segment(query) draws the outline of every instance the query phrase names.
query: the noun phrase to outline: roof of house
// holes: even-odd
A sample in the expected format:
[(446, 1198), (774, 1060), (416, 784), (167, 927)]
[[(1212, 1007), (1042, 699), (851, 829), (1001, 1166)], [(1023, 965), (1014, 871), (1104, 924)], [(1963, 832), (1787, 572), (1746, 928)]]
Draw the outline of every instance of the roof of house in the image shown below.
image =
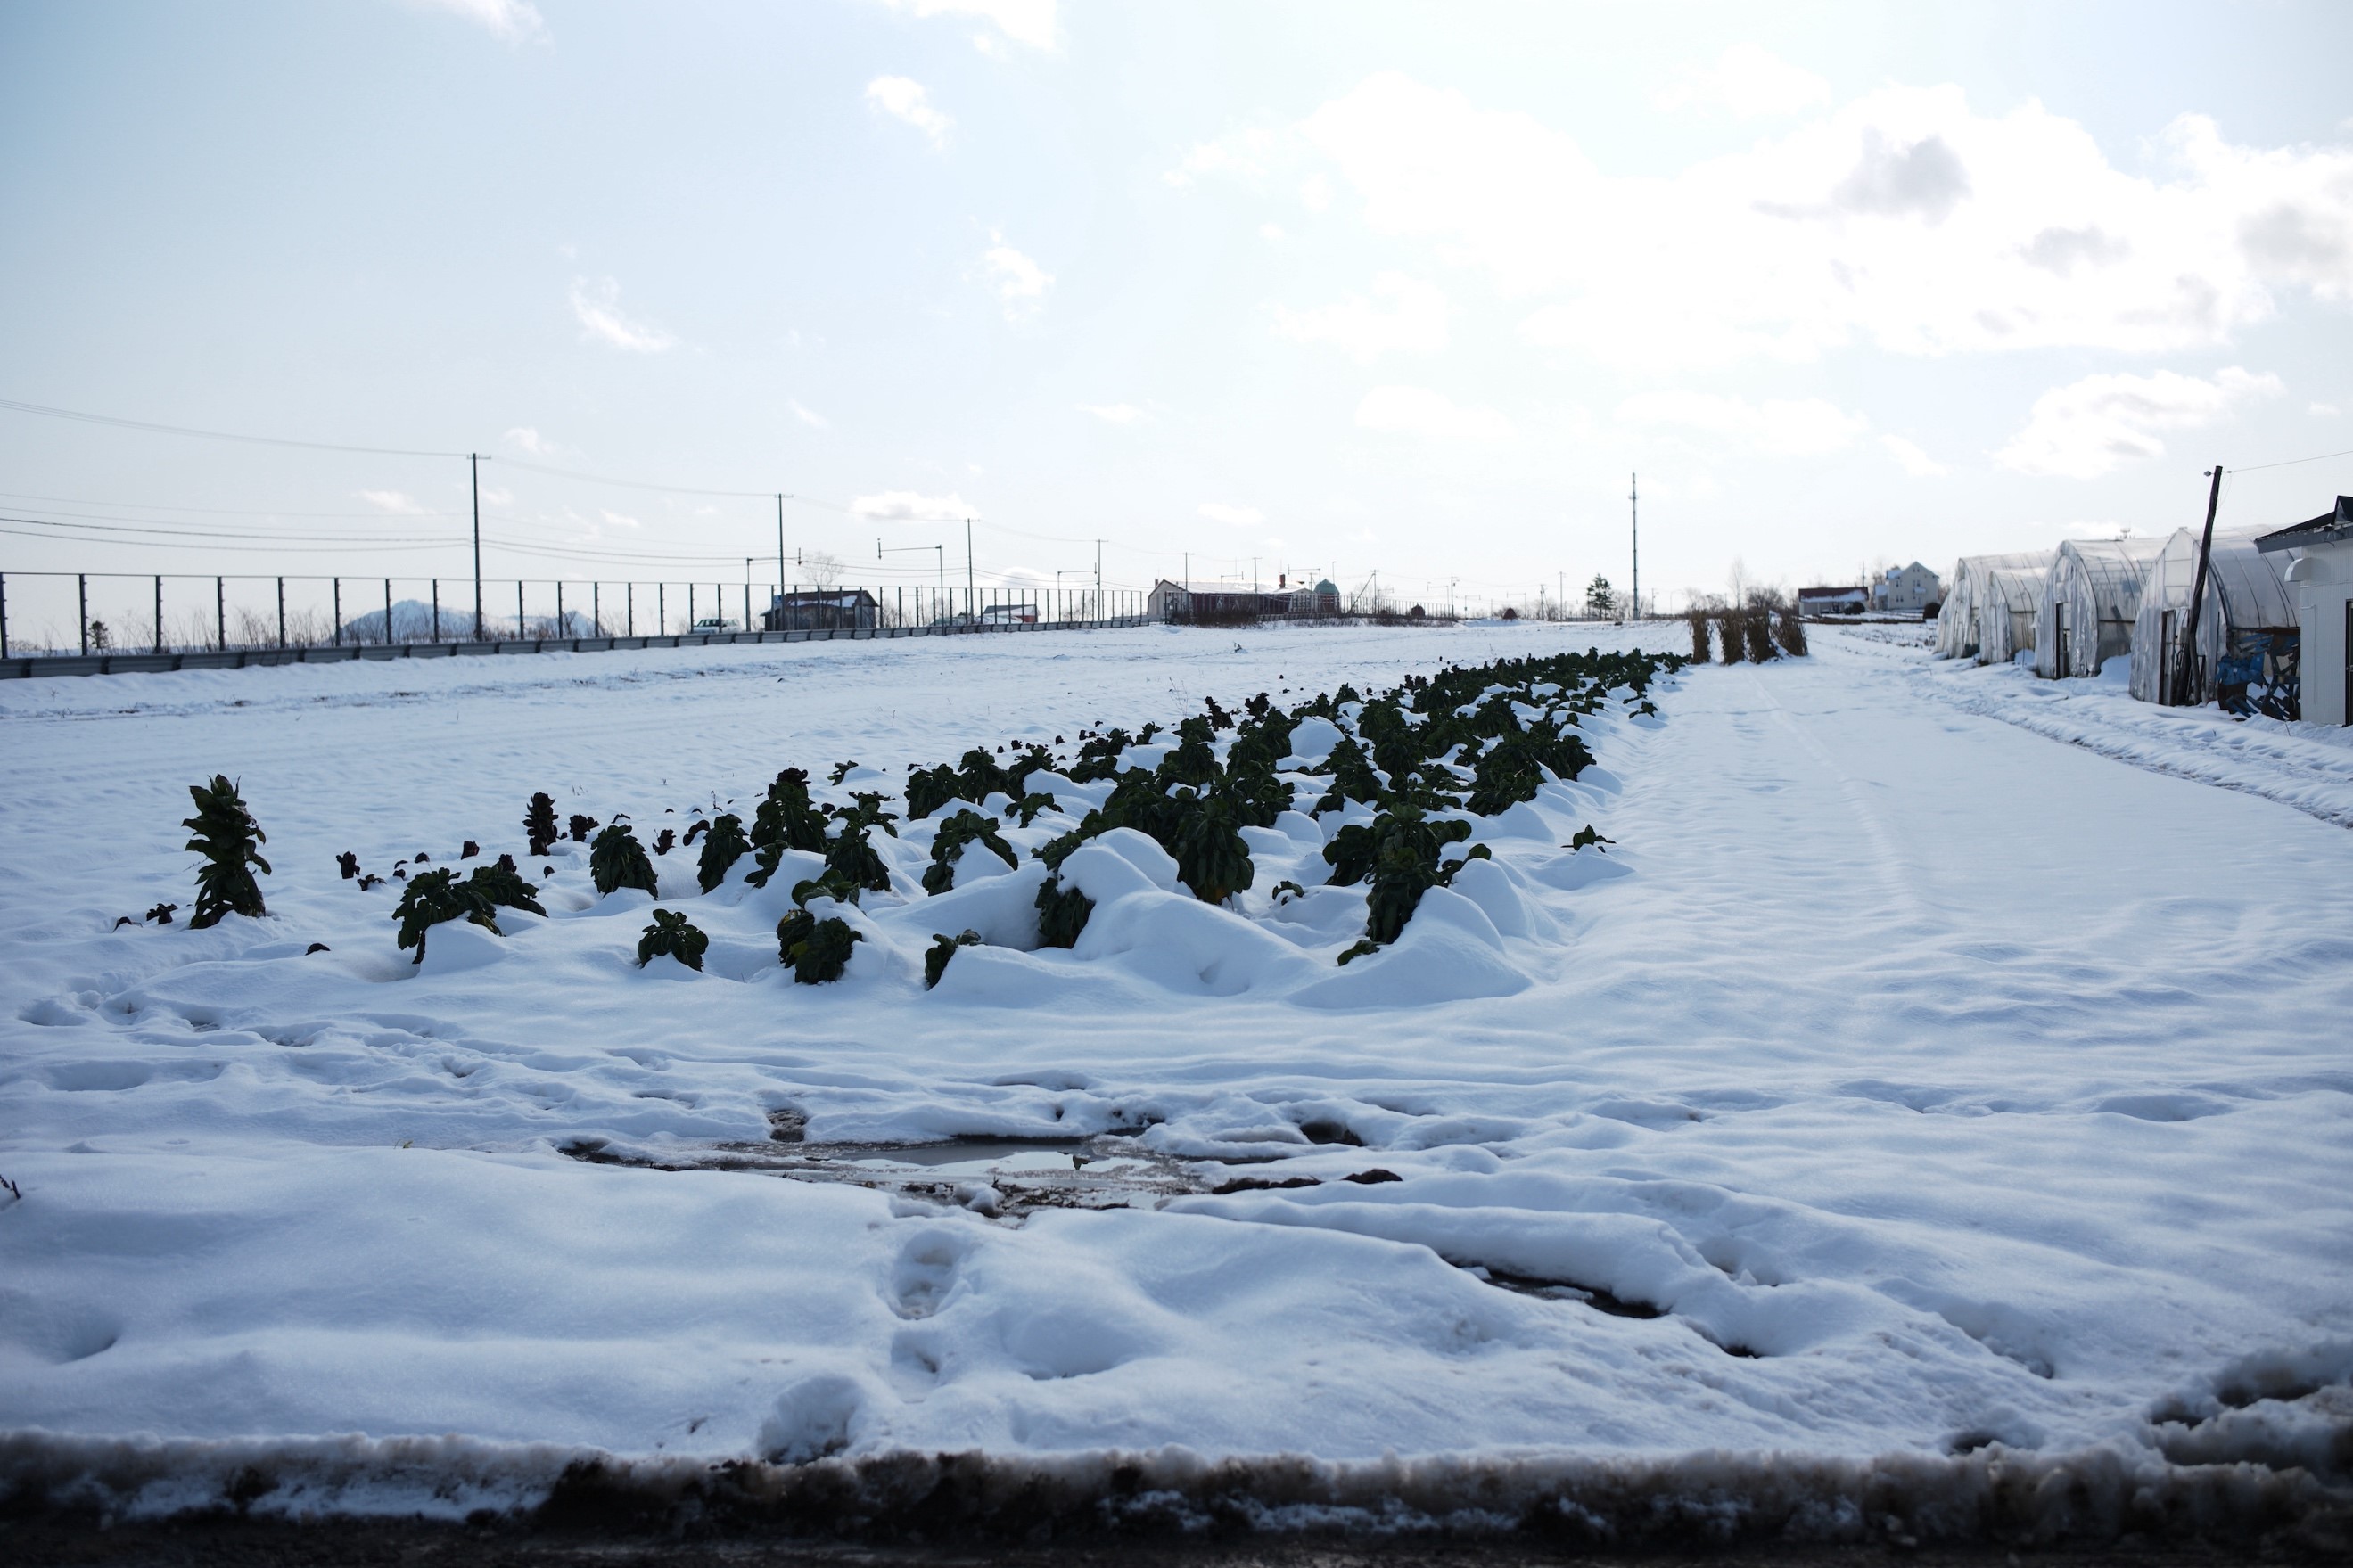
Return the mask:
[(2291, 548), (2338, 542), (2353, 538), (2353, 497), (2341, 495), (2337, 498), (2333, 511), (2258, 537), (2255, 542), (2258, 552), (2269, 552)]
[(869, 591), (861, 587), (836, 589), (797, 589), (782, 595), (772, 595), (772, 604), (779, 601), (789, 605), (849, 605), (862, 600), (871, 603), (877, 602)]
[(1798, 590), (1798, 598), (1802, 599), (1813, 598), (1862, 597), (1865, 595), (1865, 589), (1861, 586), (1838, 586), (1805, 587)]

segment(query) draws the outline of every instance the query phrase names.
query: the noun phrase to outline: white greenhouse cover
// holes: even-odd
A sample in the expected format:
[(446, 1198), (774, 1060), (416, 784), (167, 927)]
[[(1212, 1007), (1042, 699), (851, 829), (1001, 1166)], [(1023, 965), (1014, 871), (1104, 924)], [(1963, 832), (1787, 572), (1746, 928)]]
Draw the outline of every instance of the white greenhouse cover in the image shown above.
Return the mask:
[[(2197, 644), (2201, 673), (2200, 702), (2211, 696), (2211, 674), (2232, 631), (2262, 628), (2295, 628), (2298, 623), (2295, 596), (2283, 577), (2286, 563), (2283, 556), (2259, 552), (2253, 532), (2216, 536), (2212, 542), (2205, 602), (2200, 613)], [(2186, 628), (2187, 611), (2194, 588), (2200, 538), (2199, 531), (2185, 528), (2176, 531), (2150, 567), (2133, 629), (2131, 694), (2144, 701), (2161, 701), (2163, 671), (2169, 659), (2168, 616), (2174, 637)]]
[(2017, 565), (2000, 564), (1984, 569), (1976, 586), (1978, 641), (1976, 658), (1980, 664), (2008, 663), (2021, 651), (2033, 648), (2042, 582), (2057, 552), (2050, 550), (2023, 557)]
[(2129, 653), (2145, 575), (2168, 542), (2162, 537), (2063, 542), (2042, 588), (2035, 631), (2036, 673), (2045, 679), (2094, 676), (2106, 659)]
[(1985, 574), (2000, 568), (2031, 568), (2039, 572), (2046, 569), (2054, 552), (2044, 551), (1963, 557), (1957, 561), (1947, 582), (1947, 594), (1937, 619), (1935, 650), (1937, 658), (1977, 657), (1980, 639), (1978, 611), (1983, 599)]

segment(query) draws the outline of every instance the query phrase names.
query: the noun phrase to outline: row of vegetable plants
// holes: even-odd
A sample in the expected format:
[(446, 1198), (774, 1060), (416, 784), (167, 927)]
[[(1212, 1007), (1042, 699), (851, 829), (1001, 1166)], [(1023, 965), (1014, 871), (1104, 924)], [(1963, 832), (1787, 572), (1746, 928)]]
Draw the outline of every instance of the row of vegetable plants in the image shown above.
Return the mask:
[[(1272, 828), (1285, 811), (1348, 818), (1326, 833), (1327, 884), (1367, 888), (1365, 933), (1337, 957), (1343, 965), (1398, 941), (1427, 892), (1491, 854), (1475, 824), (1534, 799), (1546, 780), (1574, 781), (1594, 760), (1577, 727), (1620, 691), (1637, 711), (1655, 712), (1651, 686), (1687, 662), (1677, 655), (1589, 650), (1446, 668), (1366, 694), (1346, 684), (1286, 709), (1261, 692), (1230, 711), (1213, 700), (1175, 725), (1082, 731), (1067, 752), (1036, 741), (968, 749), (955, 763), (910, 768), (901, 792), (849, 791), (846, 803), (816, 799), (807, 770), (784, 767), (750, 814), (696, 811), (682, 839), (668, 826), (653, 840), (653, 856), (693, 852), (697, 887), (710, 895), (749, 860), (744, 881), (766, 888), (790, 851), (820, 857), (818, 874), (797, 880), (776, 932), (779, 960), (804, 984), (838, 981), (862, 935), (834, 909), (893, 890), (890, 869), (871, 836), (898, 837), (901, 822), (934, 820), (921, 895), (945, 894), (973, 854), (1021, 863), (1003, 829), (1052, 813), (1074, 824), (1030, 852), (1047, 869), (1035, 899), (1039, 946), (1071, 949), (1085, 930), (1094, 905), (1063, 873), (1071, 855), (1114, 828), (1135, 829), (1163, 847), (1194, 899), (1227, 906), (1253, 887), (1257, 872), (1242, 828)], [(464, 875), (421, 854), (396, 865), (396, 944), (420, 963), (434, 928), (460, 921), (499, 934), (501, 911), (547, 912), (511, 851)], [(194, 928), (267, 913), (256, 872), (269, 876), (261, 830), (231, 780), (218, 775), (195, 787), (189, 849), (200, 855)], [(600, 896), (632, 888), (662, 898), (653, 859), (626, 815), (606, 822), (575, 813), (560, 828), (552, 795), (532, 795), (521, 822), (526, 855), (542, 860), (564, 839), (587, 844), (588, 877)], [(682, 911), (656, 907), (636, 949), (639, 965), (664, 955), (701, 970), (710, 940)], [(923, 963), (926, 986), (936, 985), (957, 952), (982, 941), (971, 931), (937, 934)], [(1292, 743), (1302, 724), (1327, 720), (1340, 737), (1321, 756), (1293, 759)], [(1082, 816), (1065, 810), (1049, 783), (1112, 786)], [(337, 858), (344, 879), (379, 886), (349, 852)], [(1589, 825), (1564, 848), (1608, 844)], [(1305, 891), (1288, 882), (1273, 889), (1276, 902)], [(856, 765), (844, 762), (829, 776), (838, 788)], [(481, 854), (469, 840), (459, 860)]]

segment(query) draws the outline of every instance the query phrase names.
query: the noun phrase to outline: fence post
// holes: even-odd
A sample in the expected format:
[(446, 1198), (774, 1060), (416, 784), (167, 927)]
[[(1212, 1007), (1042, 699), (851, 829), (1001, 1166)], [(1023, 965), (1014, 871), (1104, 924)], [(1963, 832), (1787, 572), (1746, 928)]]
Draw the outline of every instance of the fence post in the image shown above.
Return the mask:
[(438, 645), (439, 641), (438, 578), (431, 580), (431, 628), (432, 641)]
[(8, 647), (5, 573), (0, 573), (0, 659), (8, 657)]
[(385, 595), (385, 641), (387, 646), (394, 644), (392, 581), (388, 578), (384, 581)]
[(340, 579), (339, 575), (332, 578), (331, 599), (332, 618), (332, 639), (333, 646), (341, 646)]
[(666, 635), (666, 584), (657, 582), (657, 637)]
[(282, 650), (288, 646), (285, 605), (284, 580), (282, 575), (276, 578), (278, 611), (278, 647)]
[(604, 636), (601, 620), (601, 584), (592, 579), (592, 635), (600, 638)]
[(87, 658), (89, 651), (89, 620), (87, 607), (87, 574), (78, 574), (78, 617), (80, 628), (80, 653)]
[(625, 582), (625, 610), (627, 628), (627, 636), (634, 638), (634, 581)]
[(155, 652), (160, 655), (165, 651), (163, 602), (163, 578), (160, 574), (154, 577)]
[(691, 628), (695, 619), (694, 610), (695, 606), (695, 584), (691, 581), (687, 584), (689, 605), (689, 613), (690, 627)]
[(518, 608), (517, 622), (518, 627), (517, 641), (527, 640), (524, 606), (524, 585), (522, 580), (519, 579), (517, 584), (518, 593), (517, 599)]
[(225, 577), (216, 574), (216, 635), (217, 651), (226, 652)]
[(555, 582), (556, 625), (558, 638), (565, 637), (570, 635), (568, 624), (565, 615), (562, 581), (560, 577)]

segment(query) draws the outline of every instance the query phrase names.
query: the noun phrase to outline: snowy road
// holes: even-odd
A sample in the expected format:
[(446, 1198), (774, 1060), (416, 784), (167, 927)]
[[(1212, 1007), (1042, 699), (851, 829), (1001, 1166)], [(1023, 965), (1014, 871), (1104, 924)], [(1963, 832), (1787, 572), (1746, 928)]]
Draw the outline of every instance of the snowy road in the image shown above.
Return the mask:
[[(2328, 1451), (2353, 1419), (2353, 841), (2344, 749), (2282, 731), (2235, 743), (2206, 718), (2084, 703), (2073, 728), (2128, 736), (2134, 755), (2033, 732), (2015, 671), (1934, 668), (1915, 651), (1830, 633), (1805, 662), (1688, 670), (1658, 696), (1660, 714), (1589, 722), (1599, 769), (1495, 824), (1493, 871), (1435, 894), (1397, 949), (1338, 971), (1361, 892), (1271, 905), (1274, 880), (1321, 881), (1314, 828), (1253, 837), (1260, 879), (1234, 915), (1145, 887), (1074, 953), (1029, 953), (987, 928), (1028, 903), (1025, 871), (860, 917), (869, 936), (839, 986), (795, 987), (775, 963), (784, 885), (695, 894), (691, 865), (663, 861), (664, 896), (712, 934), (709, 973), (628, 963), (650, 898), (590, 893), (576, 846), (554, 858), (548, 920), (437, 931), (421, 971), (393, 947), (390, 889), (360, 893), (333, 863), (514, 847), (530, 791), (603, 818), (751, 799), (781, 764), (928, 765), (972, 744), (1176, 718), (1198, 706), (1591, 641), (1580, 627), (1163, 633), (265, 670), (15, 686), (0, 693), (6, 879), (0, 898), (0, 1169), (25, 1194), (0, 1198), (0, 1428), (203, 1439), (462, 1435), (477, 1471), (488, 1445), (548, 1443), (702, 1458), (977, 1448), (1017, 1458), (1179, 1447), (1199, 1455), (1680, 1461), (1715, 1450), (1860, 1464), (1989, 1453), (2284, 1463)], [(676, 1165), (767, 1136), (780, 1116), (817, 1142), (1113, 1135), (1198, 1190), (1164, 1203), (998, 1216), (839, 1183), (581, 1162), (564, 1147)], [(269, 837), (271, 920), (201, 932), (111, 925), (185, 889), (185, 784), (217, 769), (237, 776)], [(914, 968), (931, 931), (975, 923), (1001, 945), (966, 951), (930, 993)], [(920, 869), (928, 826), (909, 825), (898, 869)], [(1614, 847), (1561, 851), (1590, 822)]]

